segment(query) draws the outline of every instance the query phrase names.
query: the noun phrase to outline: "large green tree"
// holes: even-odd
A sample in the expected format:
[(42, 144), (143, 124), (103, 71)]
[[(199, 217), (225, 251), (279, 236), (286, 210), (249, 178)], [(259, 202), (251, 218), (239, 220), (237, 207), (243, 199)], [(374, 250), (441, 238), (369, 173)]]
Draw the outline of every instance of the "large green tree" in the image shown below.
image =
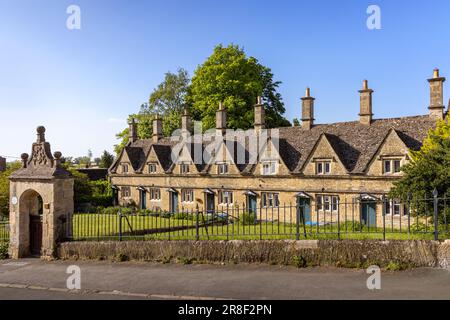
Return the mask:
[(413, 206), (418, 210), (419, 214), (426, 211), (425, 206), (430, 207), (430, 201), (422, 201), (425, 199), (431, 199), (433, 190), (437, 189), (439, 197), (444, 197), (444, 195), (450, 195), (450, 128), (448, 116), (447, 119), (438, 123), (436, 128), (429, 131), (428, 135), (419, 151), (410, 151), (411, 162), (402, 168), (404, 175), (401, 180), (395, 182), (390, 194), (391, 197), (407, 200), (409, 196)]
[[(177, 73), (166, 72), (164, 80), (153, 91), (150, 95), (148, 103), (142, 104), (138, 113), (130, 115), (128, 121), (132, 118), (136, 119), (138, 123), (138, 138), (143, 139), (150, 138), (152, 135), (153, 119), (157, 114), (163, 118), (163, 135), (170, 136), (173, 131), (181, 127), (181, 115), (185, 106), (185, 97), (187, 93), (190, 79), (187, 71), (179, 67)], [(129, 129), (127, 128), (115, 136), (122, 142), (115, 146), (116, 153), (119, 153), (128, 141)]]
[(0, 216), (8, 216), (9, 214), (9, 204), (10, 188), (9, 177), (13, 172), (17, 170), (21, 167), (21, 162), (19, 161), (15, 161), (17, 162), (7, 163), (7, 170), (3, 172), (0, 172)]
[(223, 46), (218, 44), (208, 59), (196, 69), (186, 99), (194, 119), (203, 121), (203, 129), (215, 128), (215, 114), (221, 101), (227, 109), (227, 127), (237, 129), (247, 129), (253, 127), (254, 115), (254, 106), (257, 96), (262, 96), (266, 112), (266, 127), (290, 126), (290, 122), (282, 116), (285, 111), (281, 96), (277, 91), (280, 82), (273, 80), (273, 75), (270, 69), (260, 64), (256, 58), (247, 56), (242, 48), (235, 45)]

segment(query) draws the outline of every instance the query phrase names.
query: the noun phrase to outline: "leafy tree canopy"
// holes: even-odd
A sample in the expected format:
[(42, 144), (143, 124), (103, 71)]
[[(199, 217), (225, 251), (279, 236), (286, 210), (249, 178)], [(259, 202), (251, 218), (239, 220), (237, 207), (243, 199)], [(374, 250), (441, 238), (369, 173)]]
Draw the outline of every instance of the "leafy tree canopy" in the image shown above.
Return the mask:
[(201, 65), (196, 70), (186, 98), (194, 119), (203, 121), (203, 129), (215, 128), (215, 114), (221, 101), (227, 109), (227, 124), (229, 128), (247, 129), (253, 127), (254, 115), (254, 106), (257, 96), (262, 96), (266, 112), (266, 125), (270, 127), (289, 126), (290, 124), (282, 115), (285, 111), (281, 96), (277, 91), (280, 82), (274, 82), (272, 73), (270, 69), (260, 64), (255, 57), (247, 57), (243, 49), (235, 45), (224, 46), (218, 45), (211, 56)]
[(20, 160), (15, 162), (7, 163), (7, 170), (3, 172), (0, 172), (0, 216), (8, 216), (9, 210), (9, 203), (10, 191), (9, 176), (15, 171), (21, 168), (21, 164)]
[(435, 187), (441, 197), (445, 194), (450, 194), (450, 128), (448, 116), (447, 119), (438, 123), (436, 129), (430, 130), (428, 135), (424, 142), (420, 151), (411, 151), (410, 154), (412, 161), (401, 169), (406, 173), (403, 178), (395, 183), (390, 195), (397, 198), (407, 199), (409, 193), (413, 199), (421, 199), (430, 198)]
[(99, 165), (100, 168), (109, 168), (112, 164), (114, 160), (114, 156), (112, 154), (105, 150), (100, 158)]

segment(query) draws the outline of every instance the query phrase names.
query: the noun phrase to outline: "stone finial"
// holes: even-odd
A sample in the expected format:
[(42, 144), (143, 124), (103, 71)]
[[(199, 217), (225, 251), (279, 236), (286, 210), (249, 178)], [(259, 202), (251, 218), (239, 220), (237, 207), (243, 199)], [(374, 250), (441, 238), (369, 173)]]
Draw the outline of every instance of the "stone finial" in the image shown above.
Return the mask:
[(62, 153), (58, 151), (55, 151), (53, 157), (54, 155), (55, 161), (55, 167), (60, 167), (61, 163)]
[(359, 112), (360, 119), (360, 123), (366, 125), (370, 125), (372, 122), (373, 113), (372, 112), (372, 95), (374, 91), (373, 90), (369, 88), (368, 81), (364, 79), (363, 84), (363, 89), (359, 90), (360, 96), (360, 114)]
[(46, 130), (44, 126), (39, 126), (39, 128), (38, 126), (36, 130), (37, 132), (37, 143), (41, 143), (45, 142), (45, 132)]
[(23, 153), (21, 156), (22, 162), (22, 168), (27, 168), (27, 167), (29, 156), (27, 153)]
[(305, 91), (305, 97), (301, 98), (302, 102), (302, 129), (305, 130), (311, 130), (311, 129), (314, 125), (314, 104), (315, 98), (311, 97), (310, 90), (308, 86)]
[(219, 109), (217, 110), (224, 110), (224, 107), (222, 102), (219, 102)]
[(262, 105), (263, 103), (262, 102), (262, 98), (263, 97), (259, 96), (257, 98), (256, 104), (258, 105)]

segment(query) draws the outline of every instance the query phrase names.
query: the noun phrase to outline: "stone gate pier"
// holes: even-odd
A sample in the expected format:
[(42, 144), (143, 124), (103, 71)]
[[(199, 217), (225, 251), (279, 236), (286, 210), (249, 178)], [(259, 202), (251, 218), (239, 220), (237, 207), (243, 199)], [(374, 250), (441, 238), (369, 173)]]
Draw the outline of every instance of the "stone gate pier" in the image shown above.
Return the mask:
[(37, 256), (48, 258), (54, 255), (57, 244), (65, 238), (71, 231), (72, 216), (74, 208), (73, 199), (73, 190), (74, 180), (70, 172), (61, 167), (61, 152), (56, 152), (52, 155), (50, 145), (45, 139), (45, 128), (41, 126), (37, 128), (37, 140), (32, 146), (31, 157), (27, 153), (22, 154), (22, 168), (15, 172), (10, 177), (10, 246), (9, 250), (10, 256), (14, 259), (30, 256)]

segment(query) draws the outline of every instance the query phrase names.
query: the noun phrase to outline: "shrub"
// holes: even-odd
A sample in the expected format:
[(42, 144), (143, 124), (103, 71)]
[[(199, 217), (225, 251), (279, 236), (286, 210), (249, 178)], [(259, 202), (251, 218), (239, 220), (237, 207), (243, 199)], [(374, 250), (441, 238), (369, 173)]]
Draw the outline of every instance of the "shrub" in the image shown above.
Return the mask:
[(293, 265), (297, 267), (298, 268), (303, 268), (307, 267), (307, 260), (302, 256), (294, 256), (292, 259)]
[(185, 265), (189, 265), (193, 263), (195, 260), (194, 258), (182, 257), (178, 257), (177, 260), (177, 262)]
[(196, 217), (194, 214), (186, 213), (177, 213), (171, 218), (179, 220), (189, 220), (193, 221), (197, 218)]
[(241, 223), (244, 225), (254, 225), (257, 223), (256, 214), (254, 213), (243, 213), (240, 218)]
[(0, 260), (9, 258), (8, 257), (8, 250), (9, 244), (6, 242), (0, 242)]

